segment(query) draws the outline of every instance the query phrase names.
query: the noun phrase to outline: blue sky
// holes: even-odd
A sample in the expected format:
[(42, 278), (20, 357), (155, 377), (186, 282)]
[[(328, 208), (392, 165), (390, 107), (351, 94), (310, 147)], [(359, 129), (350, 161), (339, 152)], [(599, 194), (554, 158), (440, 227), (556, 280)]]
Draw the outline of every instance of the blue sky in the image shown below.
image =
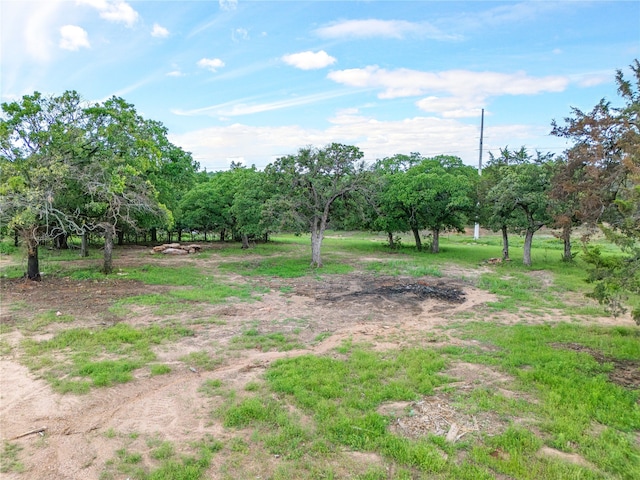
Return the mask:
[(336, 142), (359, 146), (369, 161), (400, 153), (418, 152), (425, 156), (452, 154), (475, 166), (478, 162), (481, 109), (485, 108), (484, 160), (504, 146), (561, 153), (567, 144), (549, 135), (551, 119), (563, 120), (574, 106), (589, 111), (602, 97), (618, 103), (614, 78), (616, 68), (624, 71), (640, 53), (640, 1), (472, 1), (262, 1), (236, 0), (146, 1), (76, 0), (68, 1), (0, 0), (1, 32), (0, 96), (3, 103), (37, 91), (51, 95), (74, 89), (89, 102), (102, 101), (116, 94), (134, 105), (145, 118), (161, 121), (169, 130), (171, 141), (189, 151), (207, 171), (224, 170), (232, 160), (262, 168), (279, 156), (294, 153), (301, 147)]

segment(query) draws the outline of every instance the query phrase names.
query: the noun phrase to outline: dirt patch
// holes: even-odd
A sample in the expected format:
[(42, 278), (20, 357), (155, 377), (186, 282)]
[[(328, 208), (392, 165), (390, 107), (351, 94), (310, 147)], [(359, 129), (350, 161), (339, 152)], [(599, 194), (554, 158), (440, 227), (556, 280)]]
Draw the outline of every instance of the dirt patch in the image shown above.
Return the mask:
[[(456, 442), (466, 435), (484, 434), (491, 436), (502, 432), (508, 427), (508, 422), (496, 413), (481, 411), (472, 414), (464, 411), (452, 394), (439, 391), (414, 402), (391, 402), (381, 405), (377, 412), (394, 418), (390, 427), (398, 435), (416, 438), (431, 434), (444, 437), (450, 442)], [(507, 398), (525, 398), (524, 394), (514, 392), (506, 388), (514, 379), (487, 366), (464, 362), (456, 362), (442, 373), (449, 377), (453, 377), (454, 381), (439, 389), (455, 387), (457, 395), (466, 395), (478, 388), (488, 389)]]
[(608, 375), (611, 382), (626, 388), (633, 389), (640, 389), (640, 362), (636, 361), (615, 359), (604, 355), (600, 352), (596, 350), (577, 343), (556, 343), (550, 345), (556, 348), (567, 349), (579, 352), (589, 353), (599, 364), (609, 363), (613, 364), (613, 370)]
[[(115, 452), (127, 445), (145, 450), (145, 438), (156, 437), (174, 443), (178, 449), (208, 434), (224, 442), (241, 433), (227, 431), (211, 413), (225, 399), (205, 396), (199, 389), (209, 380), (221, 381), (226, 389), (242, 392), (249, 382), (261, 382), (262, 374), (272, 361), (310, 353), (337, 355), (334, 349), (346, 341), (369, 344), (374, 349), (403, 348), (409, 346), (468, 345), (473, 342), (451, 337), (444, 327), (465, 315), (477, 315), (486, 303), (497, 298), (460, 279), (474, 278), (474, 272), (457, 269), (454, 276), (441, 278), (378, 276), (358, 270), (350, 275), (329, 275), (289, 279), (271, 278), (247, 278), (232, 274), (221, 274), (216, 266), (232, 257), (213, 254), (207, 258), (152, 256), (147, 248), (119, 248), (115, 266), (137, 266), (151, 262), (166, 265), (195, 265), (216, 280), (260, 287), (253, 301), (243, 302), (230, 300), (223, 304), (189, 303), (187, 310), (162, 311), (163, 307), (135, 306), (119, 317), (109, 310), (119, 298), (147, 293), (163, 293), (174, 287), (148, 285), (125, 279), (79, 281), (68, 278), (47, 278), (38, 283), (4, 279), (0, 280), (0, 317), (7, 332), (2, 334), (2, 342), (10, 347), (0, 357), (0, 399), (1, 441), (9, 440), (23, 448), (19, 456), (27, 472), (4, 474), (3, 479), (76, 479), (99, 478), (107, 461), (115, 458)], [(194, 334), (155, 348), (156, 361), (172, 368), (169, 374), (152, 376), (147, 369), (136, 370), (134, 381), (105, 388), (96, 388), (84, 396), (56, 394), (49, 384), (20, 364), (19, 344), (23, 336), (22, 325), (38, 314), (54, 310), (73, 317), (73, 323), (47, 325), (47, 335), (64, 328), (79, 327), (106, 328), (116, 321), (138, 326), (167, 322), (185, 324)], [(418, 436), (430, 431), (446, 436), (455, 422), (459, 435), (497, 432), (503, 428), (502, 420), (486, 414), (467, 414), (455, 406), (453, 397), (441, 391), (418, 402), (382, 406), (380, 410), (394, 416), (393, 428), (400, 434)], [(510, 379), (486, 367), (462, 363), (454, 365), (445, 373), (456, 380), (450, 385), (463, 392), (489, 385), (503, 396), (517, 395), (508, 389)], [(264, 351), (259, 348), (236, 350), (229, 348), (233, 339), (249, 329), (265, 334), (277, 332), (292, 336), (300, 345), (289, 351)], [(188, 363), (183, 357), (192, 352), (204, 352), (218, 362), (210, 372)], [(223, 468), (234, 453), (228, 450), (215, 456), (207, 478), (221, 478)], [(343, 452), (354, 464), (385, 465), (381, 457), (358, 452)], [(272, 477), (279, 460), (270, 456), (254, 475), (235, 478)], [(205, 249), (228, 248), (213, 243)], [(45, 427), (44, 432), (18, 436)]]

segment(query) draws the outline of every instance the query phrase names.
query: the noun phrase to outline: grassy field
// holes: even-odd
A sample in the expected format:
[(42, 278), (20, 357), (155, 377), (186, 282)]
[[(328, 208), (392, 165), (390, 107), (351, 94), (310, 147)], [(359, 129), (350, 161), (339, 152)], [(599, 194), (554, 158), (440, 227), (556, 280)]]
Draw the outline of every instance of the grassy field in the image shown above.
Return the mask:
[[(155, 262), (142, 255), (119, 266), (120, 254), (116, 250), (115, 273), (107, 279), (99, 273), (99, 251), (82, 261), (74, 251), (63, 252), (41, 249), (41, 266), (46, 282), (66, 281), (89, 285), (127, 282), (153, 290), (111, 296), (105, 304), (103, 315), (114, 321), (86, 323), (77, 315), (42, 309), (35, 313), (17, 295), (1, 306), (8, 321), (1, 323), (0, 353), (3, 360), (17, 360), (59, 393), (89, 398), (94, 392), (135, 381), (136, 373), (146, 372), (144, 378), (171, 377), (183, 365), (200, 375), (197, 395), (207, 406), (207, 425), (217, 425), (225, 434), (195, 434), (186, 441), (105, 427), (99, 434), (114, 446), (109, 459), (97, 466), (101, 480), (125, 478), (151, 480), (223, 478), (322, 479), (635, 479), (640, 478), (640, 329), (630, 321), (608, 319), (599, 305), (583, 298), (589, 287), (579, 254), (574, 263), (561, 262), (562, 243), (550, 234), (535, 236), (532, 267), (522, 266), (522, 239), (512, 237), (511, 262), (494, 265), (486, 261), (500, 256), (501, 246), (498, 236), (486, 236), (477, 241), (463, 235), (443, 235), (440, 255), (416, 252), (407, 234), (398, 250), (389, 251), (382, 236), (348, 232), (329, 232), (323, 247), (324, 269), (309, 269), (309, 241), (307, 236), (278, 235), (270, 242), (242, 252), (235, 243), (207, 249), (183, 262)], [(262, 309), (264, 295), (278, 294), (292, 299), (299, 285), (341, 276), (447, 279), (455, 267), (456, 280), (493, 296), (480, 307), (447, 316), (447, 322), (419, 335), (410, 334), (395, 348), (382, 348), (348, 335), (322, 354), (310, 350), (335, 335), (335, 331), (319, 331), (304, 337), (313, 320), (302, 316), (275, 318), (269, 323), (242, 317), (226, 339), (179, 356), (173, 363), (162, 360), (164, 352), (206, 333), (230, 328), (228, 321), (211, 309), (248, 303)], [(242, 387), (217, 374), (248, 351), (283, 353)], [(3, 439), (0, 470), (17, 478), (31, 478), (33, 447), (21, 440)], [(443, 403), (457, 420), (442, 431), (423, 429), (419, 434), (400, 428), (427, 418), (425, 407)], [(3, 283), (19, 277), (24, 269), (22, 253), (4, 243)], [(500, 382), (461, 382), (454, 373), (461, 365), (502, 378)], [(464, 419), (472, 426), (456, 434)], [(155, 320), (141, 323), (142, 313)]]

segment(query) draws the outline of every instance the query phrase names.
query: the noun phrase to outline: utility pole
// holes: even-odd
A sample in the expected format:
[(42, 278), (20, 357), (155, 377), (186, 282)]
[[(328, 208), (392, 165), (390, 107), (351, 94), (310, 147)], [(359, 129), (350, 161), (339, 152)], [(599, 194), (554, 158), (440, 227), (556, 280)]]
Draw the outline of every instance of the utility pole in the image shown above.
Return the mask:
[[(480, 176), (482, 172), (482, 164), (483, 144), (483, 140), (484, 118), (484, 107), (481, 112), (481, 127), (480, 132), (479, 155), (479, 163), (478, 170)], [(480, 227), (478, 222), (476, 221), (474, 228), (474, 240), (478, 240), (480, 237)]]

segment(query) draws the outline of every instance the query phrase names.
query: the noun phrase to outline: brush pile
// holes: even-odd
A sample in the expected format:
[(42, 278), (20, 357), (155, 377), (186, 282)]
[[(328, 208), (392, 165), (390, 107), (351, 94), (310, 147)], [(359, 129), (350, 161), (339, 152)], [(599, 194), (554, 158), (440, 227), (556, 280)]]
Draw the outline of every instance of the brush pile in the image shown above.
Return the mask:
[(157, 246), (152, 248), (152, 253), (160, 253), (172, 255), (185, 255), (200, 252), (202, 247), (196, 244), (182, 245), (179, 243), (171, 243)]

